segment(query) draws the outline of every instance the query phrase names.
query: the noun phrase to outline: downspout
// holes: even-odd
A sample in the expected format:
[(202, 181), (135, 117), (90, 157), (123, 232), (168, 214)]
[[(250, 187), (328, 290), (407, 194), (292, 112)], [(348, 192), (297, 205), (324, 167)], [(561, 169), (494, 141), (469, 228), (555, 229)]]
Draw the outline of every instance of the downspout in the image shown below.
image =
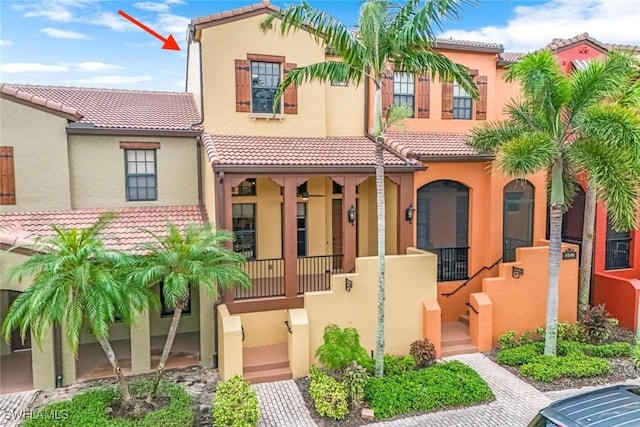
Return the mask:
[[(218, 298), (214, 304), (214, 343), (213, 366), (214, 370), (218, 368), (219, 358), (218, 348), (219, 349), (218, 316), (218, 306), (224, 301), (224, 295), (222, 295), (220, 287), (218, 290)], [(223, 207), (224, 196), (222, 192), (224, 189), (224, 185), (220, 185), (224, 182), (224, 172), (218, 172), (218, 182), (213, 185), (218, 185), (218, 191), (216, 191), (217, 200), (216, 201), (216, 219), (217, 224), (222, 224), (224, 227), (224, 205)], [(214, 180), (215, 178), (215, 172), (214, 174)]]
[(53, 327), (54, 355), (54, 360), (55, 382), (55, 388), (59, 388), (62, 387), (63, 379), (62, 356), (62, 350), (61, 327), (58, 323)]
[(364, 89), (365, 94), (364, 113), (364, 135), (368, 135), (369, 133), (369, 109), (370, 105), (369, 98), (369, 87), (370, 83), (368, 78), (365, 78)]

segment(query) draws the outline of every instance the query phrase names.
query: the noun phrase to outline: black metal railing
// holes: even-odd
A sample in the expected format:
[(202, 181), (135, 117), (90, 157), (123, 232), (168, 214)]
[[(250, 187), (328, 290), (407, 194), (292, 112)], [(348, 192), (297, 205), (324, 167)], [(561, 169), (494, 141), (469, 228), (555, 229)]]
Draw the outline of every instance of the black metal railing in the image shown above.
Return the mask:
[(482, 272), (485, 270), (490, 270), (492, 269), (501, 262), (503, 261), (503, 258), (500, 258), (494, 262), (491, 266), (484, 266), (473, 274), (473, 275), (466, 280), (455, 289), (452, 291), (447, 293), (443, 293), (440, 295), (447, 297), (449, 297), (455, 294), (463, 288), (467, 286), (470, 282)]
[(520, 239), (509, 237), (505, 237), (505, 240), (503, 250), (503, 258), (504, 262), (511, 262), (515, 261), (515, 256), (516, 248), (523, 247), (527, 247), (531, 246), (531, 242), (528, 240)]
[(630, 246), (631, 238), (627, 237), (628, 238), (607, 239), (605, 247), (605, 270), (611, 270), (628, 268), (630, 267), (629, 258)]
[(308, 292), (330, 290), (330, 278), (331, 274), (341, 273), (343, 264), (343, 255), (326, 255), (322, 256), (310, 256), (298, 258), (298, 295)]
[(274, 259), (267, 259), (247, 261), (242, 265), (251, 278), (252, 286), (248, 289), (236, 288), (235, 293), (235, 299), (243, 299), (260, 298), (285, 296), (284, 266), (284, 259), (278, 258)]
[(438, 256), (438, 269), (437, 278), (438, 282), (460, 280), (464, 280), (468, 278), (468, 251), (469, 247), (453, 247), (449, 248), (437, 248), (427, 249), (427, 251), (434, 253)]

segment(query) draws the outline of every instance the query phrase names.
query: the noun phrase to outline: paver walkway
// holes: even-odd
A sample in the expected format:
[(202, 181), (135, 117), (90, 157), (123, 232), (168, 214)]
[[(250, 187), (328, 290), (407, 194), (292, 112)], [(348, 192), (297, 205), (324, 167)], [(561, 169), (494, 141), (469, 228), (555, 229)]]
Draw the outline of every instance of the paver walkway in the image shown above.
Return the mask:
[(0, 395), (0, 426), (5, 427), (16, 427), (30, 415), (30, 406), (39, 391), (32, 390), (31, 391), (19, 392), (8, 394)]
[(293, 380), (287, 380), (257, 384), (253, 386), (257, 393), (258, 397), (261, 414), (258, 427), (311, 427), (316, 425), (306, 407), (302, 396), (297, 386)]

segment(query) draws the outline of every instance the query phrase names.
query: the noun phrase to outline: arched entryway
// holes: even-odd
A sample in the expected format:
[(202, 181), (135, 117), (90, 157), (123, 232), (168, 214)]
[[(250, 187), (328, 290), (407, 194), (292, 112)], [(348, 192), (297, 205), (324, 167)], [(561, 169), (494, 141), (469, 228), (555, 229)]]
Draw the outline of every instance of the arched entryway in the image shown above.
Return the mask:
[(510, 262), (515, 261), (515, 250), (519, 247), (530, 247), (533, 243), (533, 223), (534, 201), (534, 187), (529, 181), (523, 180), (514, 180), (507, 184), (503, 190), (503, 262)]
[(469, 212), (469, 188), (459, 182), (447, 180), (440, 180), (425, 185), (418, 189), (417, 196), (417, 247), (430, 251), (438, 255), (438, 281), (465, 280), (468, 276), (468, 248)]
[[(8, 343), (4, 339), (0, 340), (0, 394), (29, 390), (33, 388), (31, 337), (29, 333), (26, 336), (24, 342), (21, 338), (19, 328), (10, 333), (12, 334)], [(0, 324), (3, 323), (9, 308), (13, 302), (21, 293), (17, 291), (4, 289), (0, 291)]]

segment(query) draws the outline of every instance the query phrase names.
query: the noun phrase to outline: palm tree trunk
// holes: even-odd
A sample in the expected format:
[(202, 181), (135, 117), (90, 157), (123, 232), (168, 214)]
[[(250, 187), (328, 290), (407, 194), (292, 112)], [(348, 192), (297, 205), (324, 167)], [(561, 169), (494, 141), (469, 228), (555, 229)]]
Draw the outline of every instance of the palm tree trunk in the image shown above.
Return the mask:
[(123, 375), (117, 359), (113, 350), (108, 340), (103, 338), (97, 337), (99, 342), (111, 365), (115, 374), (121, 394), (123, 402), (130, 402), (132, 399), (124, 375)]
[(578, 291), (578, 306), (579, 310), (578, 314), (581, 319), (584, 311), (589, 303), (592, 266), (595, 225), (596, 207), (596, 195), (595, 182), (591, 179), (588, 184), (585, 199), (585, 204), (583, 230), (581, 253), (580, 275), (580, 279)]
[(160, 381), (162, 378), (165, 364), (168, 358), (173, 345), (179, 323), (184, 305), (184, 303), (180, 303), (176, 305), (170, 327), (160, 360), (156, 370), (156, 374), (151, 388), (146, 400), (147, 403), (151, 403), (156, 396)]
[(561, 249), (562, 208), (560, 204), (552, 203), (550, 207), (550, 233), (549, 256), (548, 286), (545, 339), (544, 355), (556, 356), (557, 342), (558, 302), (558, 292)]
[(382, 377), (384, 369), (385, 333), (385, 227), (386, 223), (385, 212), (385, 193), (383, 149), (384, 137), (380, 136), (376, 138), (376, 164), (375, 168), (376, 174), (377, 225), (378, 266), (378, 290), (377, 313), (377, 326), (375, 340), (375, 377)]

